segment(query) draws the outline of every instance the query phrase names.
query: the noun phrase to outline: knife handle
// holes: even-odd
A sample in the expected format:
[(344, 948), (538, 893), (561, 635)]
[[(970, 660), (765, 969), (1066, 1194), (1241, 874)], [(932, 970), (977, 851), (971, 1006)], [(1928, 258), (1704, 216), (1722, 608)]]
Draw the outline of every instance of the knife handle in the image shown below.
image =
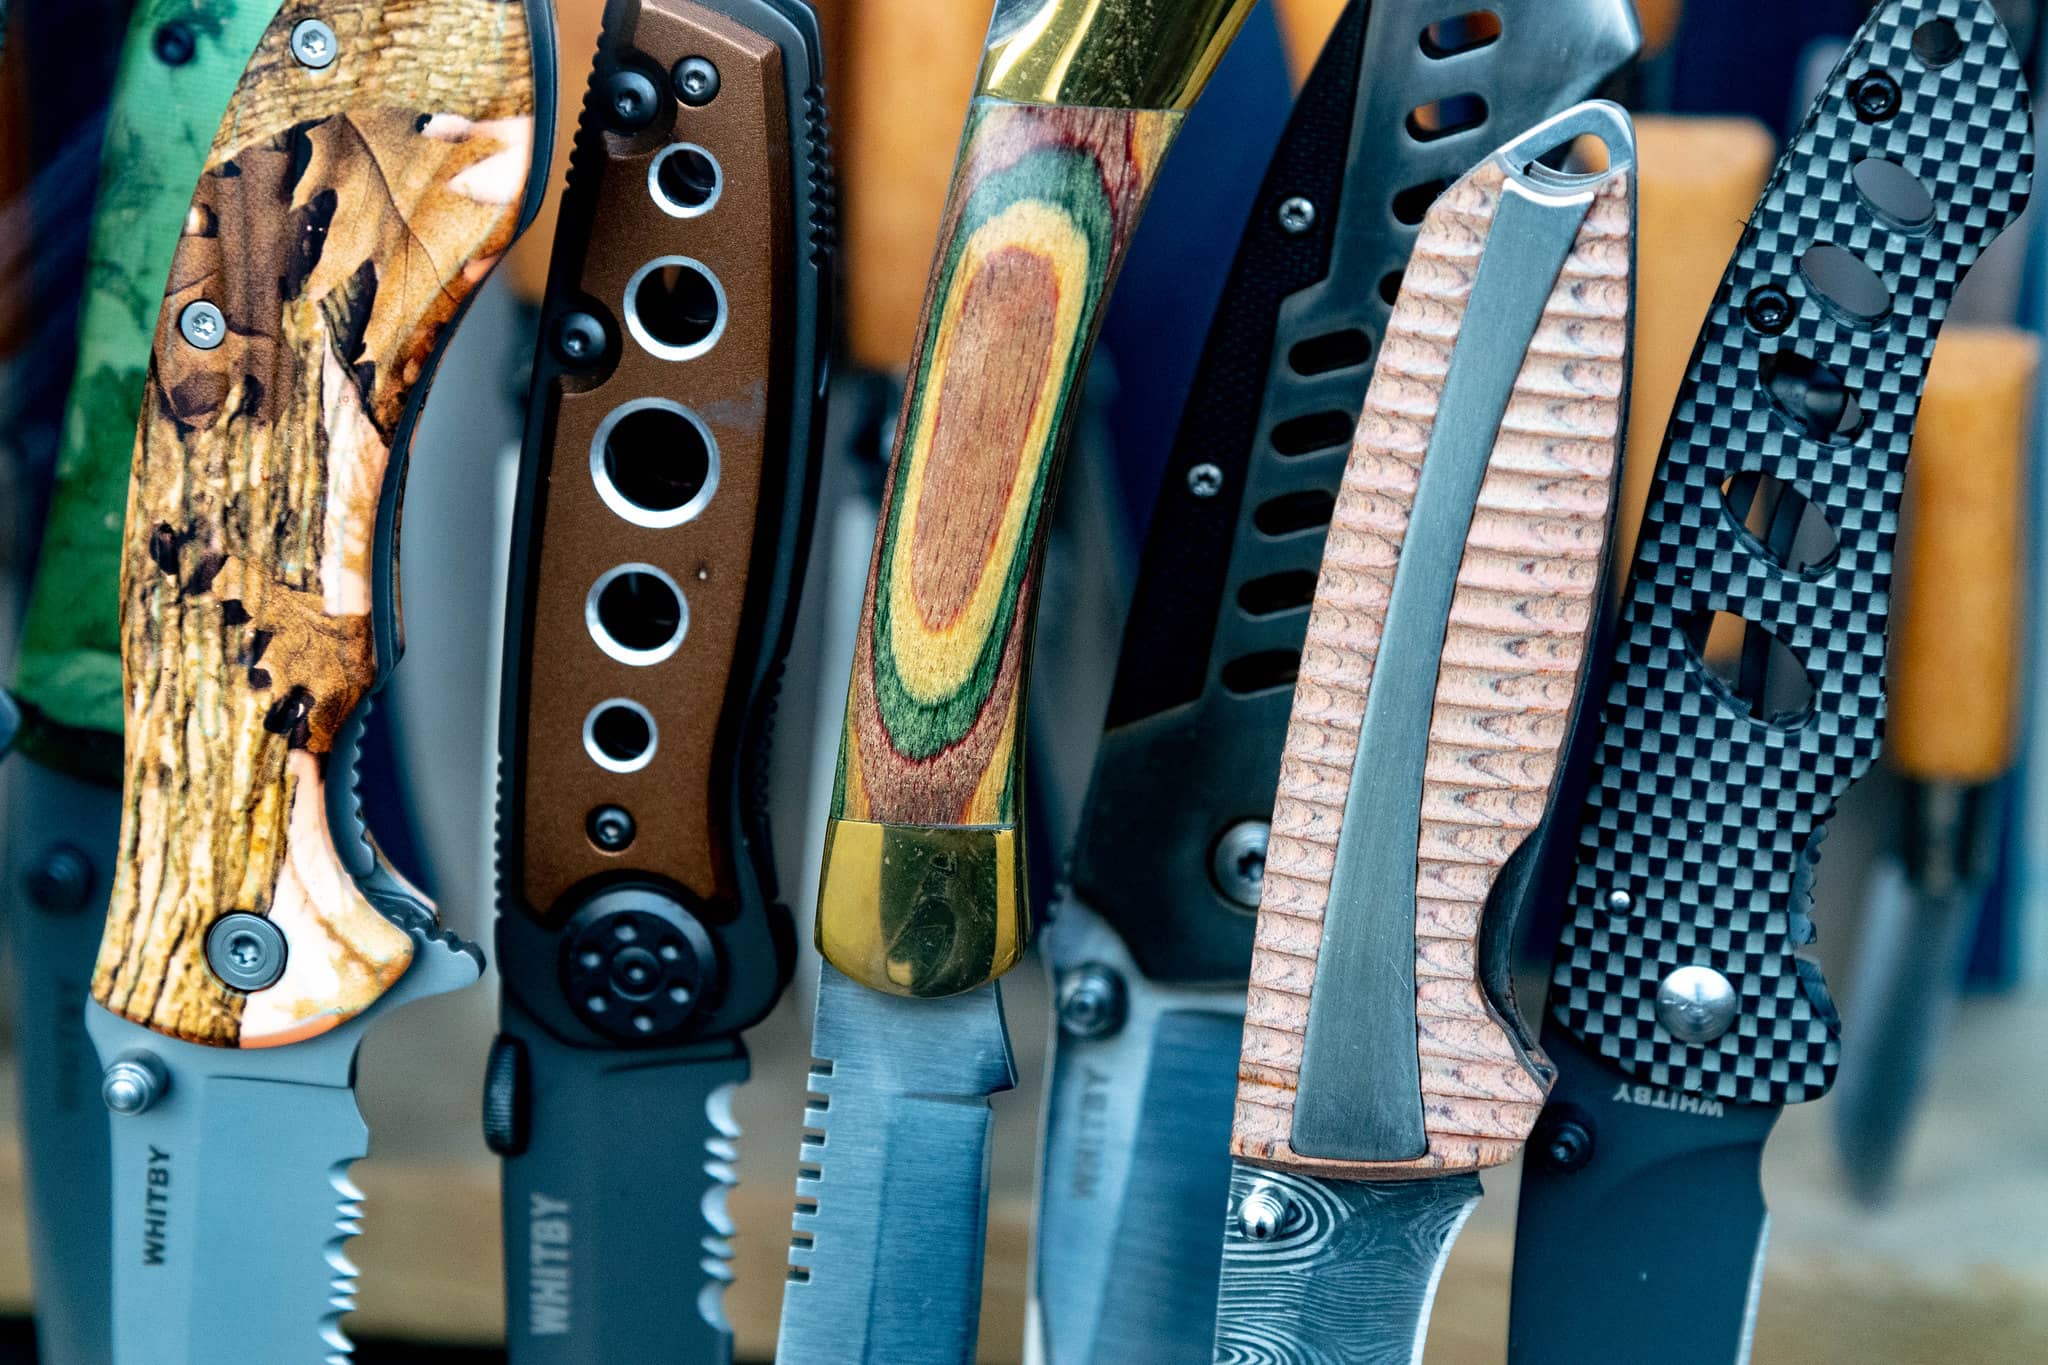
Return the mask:
[(330, 771), (338, 737), (399, 651), (393, 539), (406, 445), (448, 325), (532, 212), (537, 65), (547, 8), (482, 0), (332, 0), (285, 6), (264, 34), (226, 112), (184, 222), (157, 323), (129, 488), (121, 584), (126, 750), (120, 858), (92, 993), (110, 1011), (169, 1036), (211, 1045), (268, 1046), (319, 1034), (364, 1011), (395, 983), (412, 959), (413, 937), (366, 898), (351, 872), (370, 872), (366, 847), (345, 858), (335, 833), (353, 819), (350, 773)]
[(1934, 353), (1910, 459), (1897, 637), (1892, 650), (1888, 744), (1894, 765), (1920, 780), (1975, 784), (1994, 781), (2011, 764), (2016, 728), (2028, 426), (2039, 355), (2038, 338), (2017, 329), (1952, 327), (1943, 333)]
[[(1389, 1179), (1477, 1169), (1512, 1159), (1535, 1122), (1553, 1074), (1518, 1020), (1502, 965), (1513, 916), (1494, 891), (1552, 803), (1599, 610), (1626, 405), (1635, 218), (1632, 143), (1624, 115), (1593, 104), (1568, 112), (1482, 164), (1446, 191), (1426, 215), (1385, 337), (1330, 527), (1285, 745), (1252, 961), (1232, 1149), (1244, 1161), (1321, 1176)], [(1403, 1049), (1419, 1060), (1420, 1147), (1399, 1159), (1339, 1159), (1302, 1153), (1315, 994), (1332, 991), (1346, 1009), (1373, 1010), (1361, 979), (1326, 975), (1337, 920), (1374, 916), (1376, 901), (1333, 901), (1342, 839), (1391, 844), (1390, 830), (1352, 818), (1361, 782), (1402, 782), (1397, 765), (1357, 770), (1361, 748), (1422, 713), (1368, 710), (1374, 688), (1400, 689), (1400, 659), (1379, 649), (1398, 632), (1394, 609), (1415, 584), (1424, 537), (1462, 538), (1429, 705), (1413, 869), (1413, 925), (1388, 925), (1387, 951), (1413, 952), (1412, 1003), (1381, 1002)], [(1515, 323), (1467, 311), (1505, 270), (1557, 270), (1493, 433), (1468, 529), (1416, 522), (1431, 463), (1455, 458), (1457, 397), (1485, 397), (1462, 383), (1485, 331)], [(1590, 130), (1607, 140), (1612, 166), (1592, 186), (1582, 217), (1549, 262), (1524, 261), (1514, 220), (1530, 200), (1523, 170), (1540, 150)], [(1395, 1087), (1397, 1069), (1362, 1054), (1320, 1085)]]

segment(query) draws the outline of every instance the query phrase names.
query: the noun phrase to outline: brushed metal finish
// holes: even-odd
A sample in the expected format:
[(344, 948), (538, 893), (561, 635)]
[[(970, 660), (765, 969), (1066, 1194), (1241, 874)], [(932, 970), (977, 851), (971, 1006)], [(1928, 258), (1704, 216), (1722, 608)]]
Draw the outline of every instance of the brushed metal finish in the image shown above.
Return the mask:
[(784, 1296), (777, 1359), (785, 1365), (965, 1365), (974, 1355), (981, 1295), (992, 1118), (987, 1097), (1016, 1084), (998, 985), (939, 999), (904, 999), (870, 990), (821, 963), (813, 1036), (812, 1103), (805, 1112), (789, 1277)]
[[(1408, 1182), (1362, 1182), (1316, 1179), (1234, 1163), (1232, 1170), (1213, 1358), (1218, 1365), (1420, 1365), (1436, 1288), (1452, 1243), (1482, 1195), (1479, 1177), (1472, 1173)], [(1247, 1201), (1279, 1212), (1277, 1226), (1242, 1215)]]

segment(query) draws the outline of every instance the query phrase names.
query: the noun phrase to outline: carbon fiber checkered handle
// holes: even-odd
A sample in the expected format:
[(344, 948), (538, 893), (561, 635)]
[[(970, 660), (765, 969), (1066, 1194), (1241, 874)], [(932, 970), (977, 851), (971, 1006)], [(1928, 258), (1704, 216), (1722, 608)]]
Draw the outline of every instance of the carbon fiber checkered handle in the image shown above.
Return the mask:
[[(1827, 1091), (1839, 1060), (1838, 1021), (1818, 970), (1795, 954), (1812, 936), (1806, 880), (1816, 844), (1840, 797), (1878, 755), (1884, 716), (1883, 673), (1895, 536), (1914, 417), (1938, 330), (1957, 282), (1981, 251), (2025, 206), (2032, 170), (2031, 118), (2022, 67), (1986, 0), (1891, 0), (1863, 26), (1772, 177), (1717, 293), (1666, 436), (1622, 609), (1550, 1000), (1558, 1020), (1625, 1073), (1654, 1085), (1763, 1105), (1809, 1100)], [(1812, 692), (1801, 707), (1777, 712), (1715, 676), (1700, 627), (1717, 612), (1739, 616), (1783, 645)], [(1786, 552), (1790, 538), (1746, 529), (1748, 488), (1767, 475), (1824, 517), (1835, 548), (1805, 567)], [(1673, 971), (1692, 964), (1722, 974), (1739, 1001), (1732, 1024), (1666, 1012), (1696, 1043), (1675, 1036), (1660, 1017), (1658, 991)]]

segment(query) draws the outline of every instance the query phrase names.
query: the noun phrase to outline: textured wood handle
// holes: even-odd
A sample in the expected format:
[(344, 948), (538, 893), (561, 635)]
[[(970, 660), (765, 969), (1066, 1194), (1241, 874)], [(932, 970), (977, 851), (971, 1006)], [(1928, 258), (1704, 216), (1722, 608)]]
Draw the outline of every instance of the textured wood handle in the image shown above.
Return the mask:
[(1908, 473), (1909, 501), (1897, 631), (1891, 661), (1887, 749), (1895, 765), (1919, 779), (1974, 783), (1995, 779), (2011, 764), (2017, 719), (2018, 653), (2022, 637), (2024, 540), (2029, 426), (2040, 347), (2037, 337), (2017, 330), (1950, 326), (1937, 344), (1920, 412)]
[[(372, 613), (378, 516), (398, 488), (394, 458), (440, 333), (515, 235), (534, 149), (534, 69), (524, 6), (499, 0), (335, 0), (285, 7), (262, 37), (210, 151), (174, 259), (156, 334), (131, 476), (121, 585), (127, 749), (121, 855), (92, 993), (107, 1009), (171, 1036), (217, 1045), (265, 1046), (317, 1034), (367, 1009), (409, 965), (411, 938), (365, 900), (341, 863), (327, 820), (328, 756), (338, 733), (377, 677)], [(268, 917), (287, 942), (282, 979), (253, 995), (232, 990), (209, 970), (203, 943), (212, 924), (236, 910)], [(293, 28), (315, 16), (332, 27), (338, 52), (327, 68), (306, 67), (292, 55)]]
[(1311, 617), (1285, 750), (1256, 934), (1232, 1145), (1234, 1155), (1257, 1164), (1349, 1178), (1397, 1178), (1496, 1165), (1517, 1153), (1545, 1099), (1549, 1068), (1524, 1050), (1481, 986), (1479, 954), (1483, 908), (1505, 864), (1542, 819), (1554, 788), (1595, 614), (1619, 451), (1631, 296), (1632, 174), (1608, 177), (1582, 223), (1517, 376), (1491, 455), (1459, 565), (1431, 713), (1416, 873), (1415, 1000), (1426, 1154), (1409, 1162), (1354, 1162), (1302, 1157), (1290, 1147), (1304, 1042), (1337, 847), (1394, 577), (1453, 352), (1505, 181), (1500, 161), (1490, 160), (1448, 190), (1426, 217), (1392, 318), (1337, 502)]

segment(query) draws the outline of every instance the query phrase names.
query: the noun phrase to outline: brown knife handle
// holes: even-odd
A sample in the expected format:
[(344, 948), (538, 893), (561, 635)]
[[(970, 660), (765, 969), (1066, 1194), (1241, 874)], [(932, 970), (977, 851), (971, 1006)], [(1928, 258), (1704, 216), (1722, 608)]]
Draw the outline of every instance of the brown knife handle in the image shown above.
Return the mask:
[[(518, 231), (535, 143), (534, 59), (525, 6), (488, 0), (335, 0), (285, 6), (266, 32), (234, 95), (194, 196), (161, 307), (130, 483), (122, 582), (126, 763), (120, 858), (92, 993), (109, 1010), (167, 1035), (215, 1045), (268, 1046), (318, 1034), (364, 1011), (398, 979), (412, 958), (411, 936), (364, 899), (337, 852), (327, 815), (330, 753), (339, 732), (380, 676), (379, 637), (396, 646), (396, 621), (376, 619), (379, 519), (391, 515), (414, 411), (444, 329)], [(285, 938), (283, 976), (251, 994), (231, 988), (208, 967), (207, 934), (231, 911), (265, 917)], [(322, 67), (294, 56), (293, 30), (314, 17), (332, 27), (334, 58)]]
[(1339, 1178), (1402, 1178), (1481, 1168), (1512, 1159), (1538, 1118), (1551, 1070), (1488, 996), (1480, 959), (1481, 923), (1489, 895), (1508, 861), (1540, 823), (1552, 798), (1597, 611), (1623, 421), (1632, 273), (1633, 172), (1607, 177), (1582, 222), (1517, 377), (1491, 453), (1459, 567), (1437, 676), (1421, 802), (1415, 904), (1415, 1005), (1426, 1153), (1415, 1160), (1370, 1162), (1304, 1157), (1291, 1146), (1304, 1045), (1337, 849), (1395, 573), (1455, 344), (1506, 178), (1497, 157), (1449, 188), (1426, 217), (1389, 326), (1333, 516), (1286, 740), (1255, 940), (1232, 1145), (1233, 1155), (1256, 1164)]
[(1886, 745), (1892, 763), (1917, 779), (1973, 784), (1998, 778), (2012, 762), (2017, 720), (2030, 417), (2039, 356), (2039, 339), (2018, 329), (1950, 326), (1943, 333), (1934, 354), (1911, 455), (1898, 625), (1892, 651)]

